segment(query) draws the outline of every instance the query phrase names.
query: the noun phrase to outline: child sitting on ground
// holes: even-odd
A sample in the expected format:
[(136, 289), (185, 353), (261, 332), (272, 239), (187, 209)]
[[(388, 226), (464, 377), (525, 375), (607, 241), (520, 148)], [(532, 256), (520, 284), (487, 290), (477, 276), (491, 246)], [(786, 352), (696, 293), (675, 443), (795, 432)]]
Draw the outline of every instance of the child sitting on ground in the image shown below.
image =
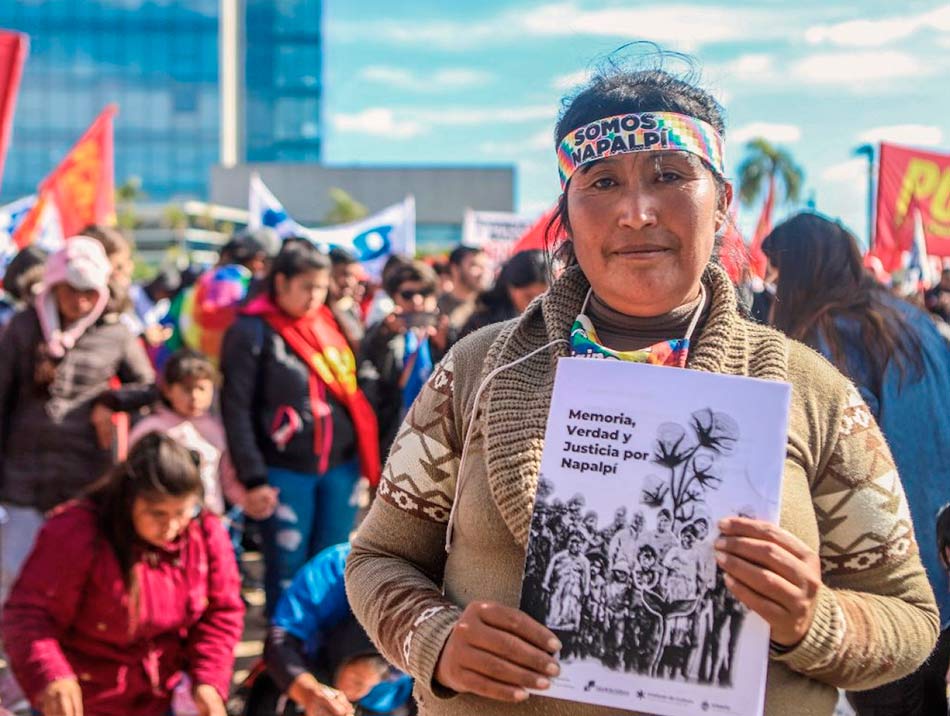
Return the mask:
[(254, 508), (245, 504), (245, 489), (237, 479), (228, 453), (224, 429), (220, 421), (209, 412), (213, 402), (218, 373), (212, 364), (202, 353), (189, 349), (182, 349), (170, 356), (163, 369), (160, 385), (162, 400), (149, 415), (135, 425), (129, 439), (130, 447), (148, 433), (157, 432), (166, 434), (201, 457), (200, 472), (204, 489), (204, 503), (206, 508), (221, 516), (225, 511), (225, 502), (242, 507), (247, 511)]

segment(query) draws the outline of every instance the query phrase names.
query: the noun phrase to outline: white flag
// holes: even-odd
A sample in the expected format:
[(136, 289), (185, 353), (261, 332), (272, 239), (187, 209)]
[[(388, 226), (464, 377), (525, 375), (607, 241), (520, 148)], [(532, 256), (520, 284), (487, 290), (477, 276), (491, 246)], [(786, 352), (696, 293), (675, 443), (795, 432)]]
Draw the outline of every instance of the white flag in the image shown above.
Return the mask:
[(414, 197), (409, 196), (401, 202), (390, 206), (366, 218), (350, 223), (324, 228), (307, 230), (307, 237), (318, 244), (344, 248), (354, 254), (372, 278), (379, 279), (384, 265), (391, 255), (398, 254), (412, 258), (415, 254), (415, 208)]
[(308, 230), (289, 217), (282, 204), (268, 188), (257, 173), (252, 173), (250, 178), (249, 199), (249, 217), (248, 228), (253, 230), (264, 227), (273, 228), (282, 239), (293, 236), (304, 236)]
[(283, 238), (294, 236), (308, 239), (324, 251), (332, 247), (344, 248), (354, 254), (372, 278), (378, 279), (387, 260), (393, 253), (411, 257), (415, 256), (415, 204), (412, 196), (363, 219), (353, 222), (325, 228), (308, 228), (299, 224), (288, 215), (282, 204), (263, 182), (258, 174), (251, 174), (249, 197), (249, 228), (271, 227)]

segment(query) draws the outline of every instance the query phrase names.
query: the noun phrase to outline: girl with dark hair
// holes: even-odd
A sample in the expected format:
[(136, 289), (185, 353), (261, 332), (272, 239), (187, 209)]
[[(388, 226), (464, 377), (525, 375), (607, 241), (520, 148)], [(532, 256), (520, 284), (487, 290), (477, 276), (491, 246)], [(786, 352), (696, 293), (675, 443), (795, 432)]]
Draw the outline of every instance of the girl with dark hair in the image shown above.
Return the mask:
[(346, 541), (355, 521), (362, 476), (374, 486), (380, 471), (376, 416), (357, 384), (355, 357), (326, 302), (330, 281), (330, 260), (308, 241), (294, 239), (286, 241), (272, 264), (263, 293), (247, 305), (224, 339), (221, 366), (223, 375), (222, 412), (230, 452), (240, 480), (247, 490), (245, 501), (247, 512), (267, 517), (261, 525), (265, 544), (265, 587), (268, 609), (273, 609), (280, 592), (310, 557), (329, 545)]
[(503, 266), (493, 287), (480, 295), (476, 303), (476, 310), (463, 327), (460, 333), (462, 337), (484, 326), (514, 318), (522, 314), (533, 299), (545, 292), (549, 284), (549, 273), (547, 260), (542, 250), (526, 250), (513, 255)]
[[(921, 558), (935, 593), (943, 623), (950, 619), (950, 598), (940, 554), (936, 551), (933, 516), (948, 497), (944, 479), (950, 459), (950, 348), (926, 313), (893, 295), (864, 270), (856, 238), (844, 226), (814, 213), (800, 213), (777, 226), (762, 243), (776, 282), (776, 298), (771, 311), (771, 324), (820, 352), (855, 384), (886, 438), (903, 482), (921, 552)], [(859, 714), (927, 714), (947, 711), (946, 688), (927, 688), (926, 677), (932, 666), (929, 662), (921, 671), (881, 688), (850, 695)], [(947, 660), (940, 667), (946, 672)]]
[(719, 521), (712, 566), (733, 595), (770, 625), (772, 640), (765, 699), (765, 714), (831, 716), (838, 690), (870, 688), (913, 672), (931, 650), (937, 633), (937, 612), (916, 548), (903, 491), (886, 444), (875, 421), (846, 378), (814, 352), (767, 327), (754, 324), (739, 312), (735, 287), (715, 259), (716, 236), (725, 228), (733, 189), (724, 176), (722, 109), (697, 85), (659, 69), (631, 71), (611, 65), (567, 101), (554, 133), (561, 181), (560, 220), (567, 233), (567, 270), (520, 318), (483, 329), (454, 345), (417, 398), (396, 438), (373, 506), (357, 533), (347, 565), (347, 587), (353, 610), (389, 660), (413, 676), (424, 716), (540, 714), (582, 716), (626, 714), (632, 711), (549, 699), (540, 694), (560, 671), (556, 655), (562, 645), (551, 630), (518, 608), (557, 357), (587, 355), (787, 382), (792, 388), (780, 526), (739, 515)]
[(200, 508), (202, 485), (195, 456), (170, 438), (153, 432), (138, 442), (127, 458), (79, 499), (61, 506), (44, 525), (7, 603), (3, 614), (2, 635), (13, 672), (34, 706), (44, 716), (165, 716), (183, 671), (194, 685), (194, 699), (201, 716), (224, 716), (235, 649), (242, 631), (244, 612), (236, 563), (228, 537), (218, 518)]

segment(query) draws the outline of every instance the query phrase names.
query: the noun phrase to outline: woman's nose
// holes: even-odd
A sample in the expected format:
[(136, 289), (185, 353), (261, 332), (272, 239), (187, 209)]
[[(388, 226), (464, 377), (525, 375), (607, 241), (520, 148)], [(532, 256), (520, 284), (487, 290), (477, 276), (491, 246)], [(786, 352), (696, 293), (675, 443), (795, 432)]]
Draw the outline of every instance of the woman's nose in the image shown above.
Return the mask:
[(657, 202), (653, 192), (646, 188), (640, 186), (627, 192), (622, 201), (619, 225), (638, 230), (657, 225)]

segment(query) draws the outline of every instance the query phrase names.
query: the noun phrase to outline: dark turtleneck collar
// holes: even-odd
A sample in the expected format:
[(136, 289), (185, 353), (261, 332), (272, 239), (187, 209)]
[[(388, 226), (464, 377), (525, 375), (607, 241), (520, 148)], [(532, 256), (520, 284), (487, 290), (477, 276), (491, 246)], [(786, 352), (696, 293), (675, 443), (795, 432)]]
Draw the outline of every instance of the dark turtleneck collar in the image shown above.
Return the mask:
[[(665, 340), (684, 338), (700, 302), (700, 296), (688, 303), (678, 307), (663, 315), (652, 317), (639, 317), (626, 315), (615, 310), (609, 306), (595, 294), (592, 294), (586, 313), (597, 332), (600, 342), (607, 347), (620, 351), (630, 351), (643, 349)], [(712, 303), (707, 294), (707, 299), (696, 332), (700, 330), (708, 317)]]

